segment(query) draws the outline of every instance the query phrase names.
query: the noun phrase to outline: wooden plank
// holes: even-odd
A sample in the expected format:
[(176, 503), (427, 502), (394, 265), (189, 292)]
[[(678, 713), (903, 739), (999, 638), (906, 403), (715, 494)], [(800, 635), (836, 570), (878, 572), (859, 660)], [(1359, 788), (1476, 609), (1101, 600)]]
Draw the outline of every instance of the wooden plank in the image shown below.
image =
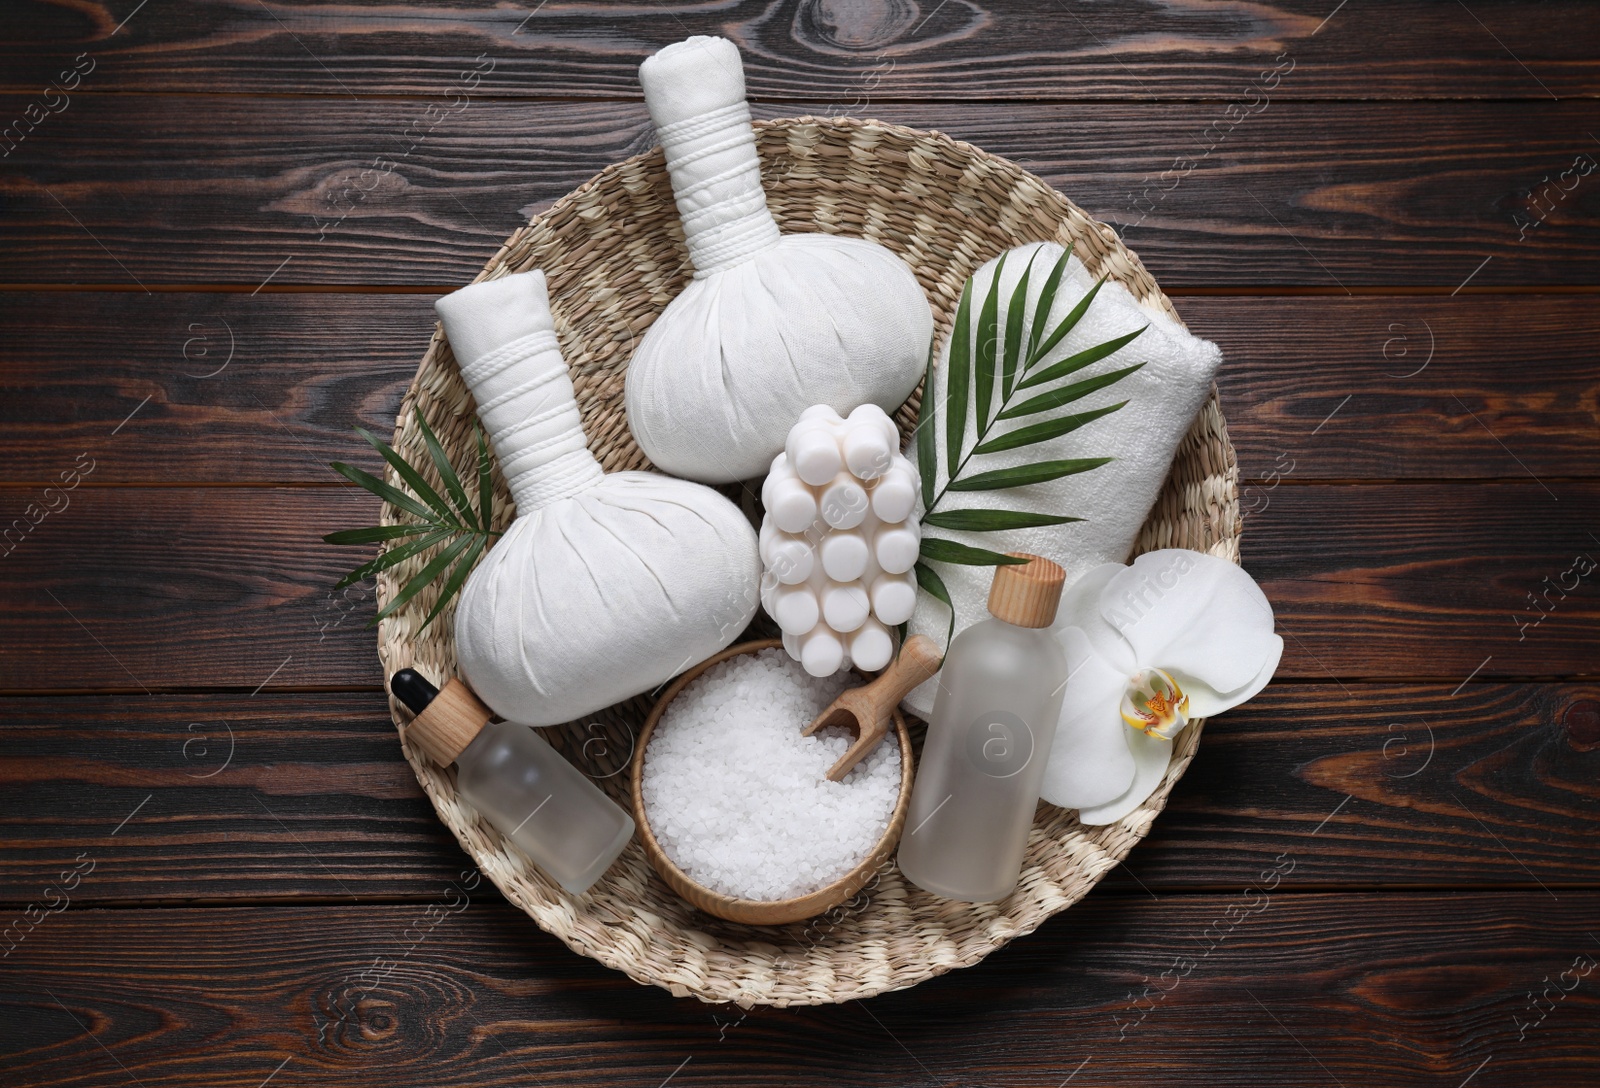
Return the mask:
[(231, 93), (309, 91), (336, 94), (439, 93), (486, 54), (497, 61), (489, 87), (494, 95), (638, 97), (636, 66), (650, 52), (692, 34), (724, 34), (741, 43), (750, 93), (765, 98), (825, 95), (844, 108), (896, 98), (1015, 99), (1236, 97), (1286, 52), (1297, 63), (1279, 91), (1286, 98), (1528, 98), (1600, 94), (1592, 46), (1581, 31), (1592, 13), (1574, 0), (1531, 7), (1508, 0), (1478, 0), (1470, 8), (1411, 0), (1385, 5), (1383, 17), (1322, 2), (1101, 4), (1088, 11), (1016, 2), (854, 4), (832, 0), (774, 7), (752, 0), (706, 8), (694, 4), (496, 5), (389, 2), (364, 8), (308, 3), (261, 5), (178, 0), (147, 11), (120, 4), (36, 5), (9, 14), (0, 64), (6, 88), (36, 93), (73, 57), (86, 49), (99, 63), (82, 86), (93, 90), (190, 92), (197, 86)]
[(0, 412), (0, 470), (8, 480), (53, 483), (80, 453), (89, 452), (97, 463), (88, 483), (342, 483), (326, 466), (342, 459), (379, 472), (383, 461), (352, 430), (358, 424), (387, 439), (393, 432), (396, 412), (434, 329), (433, 295), (262, 294), (248, 299), (235, 294), (161, 293), (0, 292), (0, 323), (13, 333)]
[[(1472, 684), (1397, 685), (1276, 682), (1251, 702), (1208, 723), (1197, 755), (1148, 837), (1106, 883), (1131, 892), (1232, 884), (1286, 851), (1299, 860), (1295, 879), (1316, 886), (1388, 886), (1518, 885), (1553, 896), (1567, 883), (1595, 887), (1600, 862), (1592, 848), (1600, 810), (1600, 688), (1593, 684)], [(1575, 866), (1569, 855), (1587, 856)]]
[(242, 688), (381, 684), (374, 631), (364, 626), (375, 612), (371, 587), (331, 588), (371, 550), (325, 546), (319, 538), (338, 528), (376, 523), (379, 505), (375, 497), (353, 486), (336, 489), (98, 489), (81, 486), (62, 495), (8, 491), (3, 509), (23, 513), (23, 527), (40, 511), (45, 515), (0, 563), (0, 585), (11, 614), (7, 640), (0, 644), (0, 686), (12, 690), (111, 688), (142, 694), (168, 688)]
[[(17, 698), (0, 700), (6, 760), (0, 762), (0, 824), (7, 828), (0, 860), (0, 904), (32, 902), (84, 853), (99, 859), (92, 879), (70, 893), (77, 905), (163, 899), (237, 902), (306, 897), (336, 902), (431, 895), (472, 863), (435, 816), (401, 755), (383, 696), (371, 693), (286, 695)], [(1594, 685), (1470, 684), (1456, 696), (1444, 685), (1310, 684), (1283, 682), (1208, 726), (1199, 754), (1148, 837), (1106, 884), (1138, 896), (1235, 888), (1286, 851), (1294, 856), (1296, 885), (1329, 888), (1520, 886), (1564, 897), (1575, 887), (1600, 888), (1600, 856), (1590, 847), (1600, 829), (1600, 751), (1583, 703), (1600, 697)], [(597, 777), (616, 769), (597, 752), (581, 766)]]
[(100, 859), (92, 878), (70, 893), (76, 902), (172, 899), (229, 901), (291, 896), (343, 901), (429, 894), (471, 863), (435, 814), (405, 761), (382, 694), (287, 695), (264, 692), (255, 696), (146, 696), (7, 700), (6, 759), (0, 766), (0, 822), (8, 844), (0, 861), (0, 901), (26, 902), (84, 853)]
[(1402, 676), (1442, 678), (1453, 686), (1472, 677), (1600, 677), (1600, 546), (1582, 516), (1600, 501), (1600, 491), (1593, 484), (1527, 481), (1458, 486), (1281, 487), (1271, 493), (1271, 508), (1245, 520), (1244, 560), (1272, 602), (1286, 646), (1280, 676), (1331, 678)]
[[(386, 435), (433, 327), (432, 295), (266, 294), (250, 299), (217, 293), (0, 292), (0, 324), (8, 329), (8, 365), (0, 411), (0, 480), (48, 484), (82, 452), (103, 450), (90, 483), (335, 483), (325, 463), (339, 458), (376, 471), (381, 461), (351, 430), (356, 423)], [(1271, 501), (1278, 480), (1511, 478), (1593, 476), (1600, 467), (1600, 438), (1592, 406), (1600, 399), (1600, 364), (1591, 348), (1600, 331), (1600, 308), (1587, 296), (1180, 298), (1177, 306), (1193, 330), (1220, 343), (1227, 359), (1218, 383), (1244, 477), (1257, 481), (1245, 500), (1252, 511)], [(1508, 353), (1539, 368), (1536, 384), (1507, 362)]]
[(1588, 476), (1600, 469), (1600, 430), (1594, 405), (1600, 402), (1600, 361), (1592, 348), (1600, 329), (1600, 307), (1589, 296), (1458, 296), (1454, 298), (1397, 297), (1317, 298), (1179, 298), (1177, 308), (1193, 331), (1220, 344), (1226, 360), (1217, 382), (1243, 477), (1256, 483), (1242, 496), (1249, 511), (1272, 501), (1278, 482), (1354, 479), (1466, 479)]
[[(373, 633), (360, 626), (371, 614), (370, 598), (349, 606), (329, 587), (372, 552), (322, 545), (324, 532), (374, 522), (378, 501), (358, 489), (80, 488), (56, 497), (16, 486), (0, 489), (0, 504), (20, 538), (0, 565), (0, 591), (13, 607), (8, 637), (0, 647), (0, 691), (146, 690), (379, 684)], [(1455, 684), (1467, 678), (1596, 676), (1600, 608), (1599, 545), (1576, 516), (1600, 503), (1600, 483), (1528, 480), (1461, 487), (1449, 484), (1279, 487), (1269, 494), (1270, 505), (1246, 519), (1245, 563), (1272, 600), (1287, 646), (1279, 674), (1283, 679), (1431, 678)], [(330, 630), (327, 616), (347, 609), (354, 618)]]
[(1593, 930), (1600, 894), (1482, 893), (1379, 895), (1280, 895), (1297, 873), (1272, 890), (1162, 900), (1097, 894), (976, 966), (861, 1005), (748, 1012), (674, 999), (571, 953), (507, 905), (471, 906), (453, 915), (443, 894), (433, 917), (420, 906), (72, 911), (46, 918), (7, 960), (0, 1030), (10, 1082), (35, 1086), (138, 1083), (256, 1088), (273, 1073), (287, 1084), (316, 1081), (352, 1085), (548, 1085), (793, 1084), (799, 1067), (807, 1084), (1062, 1084), (1165, 1086), (1315, 1085), (1458, 1086), (1478, 1071), (1483, 1084), (1591, 1085), (1595, 1065), (1600, 953)]
[[(230, 284), (252, 293), (266, 284), (452, 285), (469, 281), (524, 216), (653, 141), (642, 103), (464, 101), (453, 113), (429, 99), (223, 98), (129, 95), (85, 96), (11, 154), (4, 190), (11, 226), (0, 254), (0, 283)], [(1419, 285), (1441, 288), (1600, 283), (1600, 180), (1596, 180), (1591, 110), (1583, 103), (1288, 103), (1220, 129), (1217, 103), (1018, 105), (885, 102), (872, 109), (883, 120), (943, 130), (1034, 170), (1099, 218), (1117, 224), (1164, 286)], [(829, 110), (824, 102), (760, 105), (762, 117)], [(1417, 155), (1417, 132), (1428, 133), (1428, 155)]]

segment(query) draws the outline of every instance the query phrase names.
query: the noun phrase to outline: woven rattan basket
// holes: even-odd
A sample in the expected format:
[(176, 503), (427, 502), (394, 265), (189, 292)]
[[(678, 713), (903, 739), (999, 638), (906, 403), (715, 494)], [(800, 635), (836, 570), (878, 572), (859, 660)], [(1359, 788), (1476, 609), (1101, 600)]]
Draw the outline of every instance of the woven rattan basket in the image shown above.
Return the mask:
[[(997, 904), (969, 905), (935, 898), (906, 883), (891, 864), (851, 902), (809, 922), (777, 927), (744, 926), (699, 913), (665, 886), (634, 842), (606, 877), (581, 898), (566, 895), (455, 797), (453, 775), (408, 750), (406, 755), (441, 817), (494, 884), (540, 926), (575, 950), (643, 982), (709, 1001), (786, 1006), (842, 1002), (903, 988), (978, 960), (1077, 901), (1143, 837), (1192, 757), (1202, 728), (1198, 722), (1183, 733), (1164, 783), (1141, 808), (1116, 825), (1085, 830), (1071, 811), (1040, 805), (1017, 891)], [(918, 274), (945, 336), (964, 281), (979, 265), (1009, 247), (1035, 240), (1071, 241), (1089, 269), (1124, 283), (1136, 297), (1173, 312), (1154, 280), (1110, 230), (1017, 165), (940, 134), (861, 120), (800, 118), (756, 124), (768, 202), (783, 232), (822, 231), (870, 238), (901, 254)], [(628, 432), (623, 409), (624, 371), (635, 341), (688, 280), (687, 255), (661, 153), (653, 150), (606, 169), (511, 236), (478, 277), (482, 280), (539, 267), (547, 273), (560, 344), (570, 366), (591, 449), (607, 471), (649, 467)], [(1190, 547), (1238, 562), (1239, 517), (1236, 461), (1214, 391), (1180, 448), (1169, 478), (1135, 548)], [(429, 462), (412, 414), (419, 408), (463, 472), (471, 467), (474, 406), (441, 333), (436, 330), (400, 412), (394, 445), (413, 465)], [(640, 697), (544, 734), (625, 805), (628, 761), (650, 699)], [(438, 679), (455, 672), (451, 608), (418, 633), (435, 595), (430, 588), (380, 625), (379, 652), (386, 675), (414, 664)], [(381, 605), (424, 564), (426, 555), (392, 568), (378, 579)], [(514, 511), (496, 471), (496, 522), (503, 529)], [(916, 395), (896, 417), (907, 430), (918, 408)], [(750, 509), (756, 500), (733, 489)]]

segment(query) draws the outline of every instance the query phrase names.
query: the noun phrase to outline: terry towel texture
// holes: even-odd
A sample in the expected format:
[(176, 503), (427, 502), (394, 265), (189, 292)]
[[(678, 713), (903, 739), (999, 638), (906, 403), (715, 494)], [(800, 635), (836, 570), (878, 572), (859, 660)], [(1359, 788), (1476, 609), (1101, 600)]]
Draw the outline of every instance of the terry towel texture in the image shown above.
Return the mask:
[[(1026, 510), (1086, 519), (1065, 525), (994, 532), (956, 531), (929, 527), (926, 534), (990, 550), (1030, 552), (1050, 558), (1065, 568), (1069, 585), (1096, 565), (1123, 562), (1165, 479), (1177, 447), (1203, 403), (1222, 355), (1216, 345), (1194, 336), (1164, 313), (1141, 306), (1125, 288), (1108, 280), (1072, 332), (1037, 366), (1043, 366), (1148, 325), (1141, 335), (1114, 354), (1058, 382), (1037, 386), (1013, 397), (1014, 401), (1142, 362), (1144, 368), (1055, 412), (1077, 414), (1127, 401), (1124, 407), (1062, 436), (1012, 450), (975, 456), (960, 476), (1048, 460), (1111, 457), (1115, 460), (1092, 470), (1045, 483), (997, 491), (950, 492), (936, 502), (935, 510), (970, 509)], [(1034, 243), (1008, 251), (1000, 283), (999, 337), (1005, 338), (1006, 301), (1032, 259), (1026, 314), (1032, 314), (1048, 272), (1064, 251), (1055, 243)], [(994, 568), (935, 563), (954, 603), (957, 632), (983, 618)], [(1072, 257), (1051, 308), (1045, 333), (1054, 328), (1095, 284), (1081, 262)], [(944, 643), (950, 611), (923, 592), (908, 629)], [(995, 275), (998, 257), (975, 272), (972, 289), (973, 321)], [(936, 683), (932, 681), (913, 691), (904, 704), (923, 717), (931, 712)], [(945, 390), (950, 347), (947, 339), (936, 359), (934, 389)], [(1051, 417), (1036, 415), (995, 424), (988, 437)], [(936, 495), (949, 480), (944, 443), (939, 441)], [(976, 445), (976, 419), (969, 408), (965, 450)], [(1022, 343), (1027, 344), (1032, 322), (1023, 330)], [(906, 455), (916, 461), (915, 441)]]

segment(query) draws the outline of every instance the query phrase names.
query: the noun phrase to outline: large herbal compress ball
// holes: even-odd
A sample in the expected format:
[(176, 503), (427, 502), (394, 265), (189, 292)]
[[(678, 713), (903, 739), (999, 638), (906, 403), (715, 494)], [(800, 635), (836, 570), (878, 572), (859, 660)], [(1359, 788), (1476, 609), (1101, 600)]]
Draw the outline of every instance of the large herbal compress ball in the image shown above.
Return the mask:
[(643, 451), (664, 471), (713, 484), (759, 477), (783, 447), (785, 435), (806, 407), (823, 403), (843, 415), (868, 402), (893, 413), (921, 379), (933, 326), (930, 305), (909, 266), (888, 249), (867, 240), (824, 234), (781, 235), (766, 204), (738, 50), (724, 38), (694, 37), (666, 48), (644, 62), (639, 75), (665, 154), (695, 274), (692, 281), (646, 332), (627, 369), (626, 406), (630, 428)]
[(707, 487), (646, 472), (605, 473), (587, 448), (573, 387), (556, 338), (544, 275), (537, 271), (470, 286), (438, 300), (437, 309), (517, 506), (517, 518), (471, 574), (461, 594), (455, 617), (456, 651), (461, 672), (484, 703), (507, 720), (535, 726), (567, 722), (647, 690), (728, 645), (745, 628), (756, 608), (759, 562), (754, 530), (736, 506)]

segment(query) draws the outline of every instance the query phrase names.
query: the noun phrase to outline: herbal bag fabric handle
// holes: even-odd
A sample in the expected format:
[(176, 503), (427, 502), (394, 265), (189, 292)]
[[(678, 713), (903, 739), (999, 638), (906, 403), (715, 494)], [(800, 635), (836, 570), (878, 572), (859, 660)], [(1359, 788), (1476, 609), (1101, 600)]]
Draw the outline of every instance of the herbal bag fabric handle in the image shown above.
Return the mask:
[[(1086, 415), (1125, 401), (1121, 408), (1057, 437), (1012, 449), (975, 456), (960, 470), (962, 476), (1048, 461), (1112, 458), (1100, 467), (1040, 483), (1000, 490), (945, 491), (949, 478), (946, 443), (936, 442), (936, 510), (989, 509), (1038, 512), (1084, 519), (1068, 524), (990, 532), (936, 528), (927, 534), (994, 551), (1034, 553), (1052, 559), (1065, 569), (1067, 586), (1098, 565), (1124, 562), (1161, 488), (1179, 444), (1202, 406), (1221, 358), (1220, 348), (1189, 333), (1181, 324), (1153, 307), (1141, 306), (1123, 286), (1108, 280), (1068, 335), (1037, 366), (1041, 368), (1147, 326), (1131, 343), (1060, 381), (1028, 389), (1015, 398), (1018, 402), (1073, 382), (1084, 381), (1143, 363), (1137, 371), (1052, 411), (997, 424), (987, 436), (1066, 415)], [(1000, 279), (996, 341), (1006, 342), (1006, 301), (1031, 267), (1024, 320), (1033, 313), (1049, 271), (1065, 252), (1055, 243), (1034, 243), (1009, 250)], [(954, 604), (956, 632), (985, 617), (992, 567), (934, 563)], [(1075, 256), (1069, 259), (1040, 338), (1057, 328), (1096, 283)], [(944, 643), (951, 610), (922, 592), (908, 629)], [(996, 273), (998, 257), (973, 274), (971, 294), (974, 319)], [(925, 718), (931, 711), (936, 684), (924, 683), (903, 704)], [(931, 388), (937, 393), (946, 390), (950, 345), (947, 338), (936, 358)], [(974, 450), (977, 430), (975, 415), (968, 413), (963, 450)], [(1022, 330), (1021, 343), (1031, 342), (1031, 322)], [(915, 443), (906, 456), (917, 462)]]
[(735, 505), (707, 487), (646, 472), (604, 473), (588, 450), (569, 372), (559, 348), (544, 273), (532, 271), (466, 287), (440, 299), (435, 306), (517, 505), (517, 517), (472, 573), (460, 594), (454, 622), (459, 671), (486, 705), (509, 721), (535, 726), (567, 722), (648, 690), (731, 643), (751, 620), (757, 603), (760, 565), (755, 530)]
[(626, 372), (626, 408), (631, 431), (643, 451), (664, 471), (713, 484), (749, 479), (765, 473), (803, 409), (825, 403), (842, 415), (869, 401), (893, 413), (920, 379), (933, 326), (931, 309), (909, 266), (891, 251), (868, 240), (823, 234), (781, 235), (767, 207), (738, 50), (724, 38), (694, 37), (663, 49), (642, 64), (639, 76), (665, 155), (695, 277), (646, 332)]

